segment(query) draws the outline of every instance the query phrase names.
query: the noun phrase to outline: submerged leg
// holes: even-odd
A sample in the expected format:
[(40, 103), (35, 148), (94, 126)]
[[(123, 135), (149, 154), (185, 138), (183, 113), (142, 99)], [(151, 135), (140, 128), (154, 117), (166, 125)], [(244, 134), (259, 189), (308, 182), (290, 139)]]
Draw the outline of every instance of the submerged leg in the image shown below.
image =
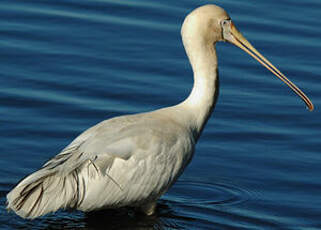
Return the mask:
[(148, 203), (140, 207), (141, 211), (147, 215), (149, 216), (154, 214), (156, 209), (157, 202), (155, 201)]

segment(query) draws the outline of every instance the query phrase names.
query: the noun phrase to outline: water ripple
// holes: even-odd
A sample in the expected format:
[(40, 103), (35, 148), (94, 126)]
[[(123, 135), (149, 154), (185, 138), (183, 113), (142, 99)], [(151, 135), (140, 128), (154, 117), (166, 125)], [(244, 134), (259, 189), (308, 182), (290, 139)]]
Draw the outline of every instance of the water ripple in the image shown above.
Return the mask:
[(168, 198), (169, 201), (185, 205), (192, 206), (204, 205), (208, 206), (215, 205), (233, 205), (244, 202), (249, 199), (251, 195), (248, 191), (244, 189), (231, 184), (215, 183), (207, 183), (188, 181), (178, 181), (173, 187), (170, 191), (170, 194)]

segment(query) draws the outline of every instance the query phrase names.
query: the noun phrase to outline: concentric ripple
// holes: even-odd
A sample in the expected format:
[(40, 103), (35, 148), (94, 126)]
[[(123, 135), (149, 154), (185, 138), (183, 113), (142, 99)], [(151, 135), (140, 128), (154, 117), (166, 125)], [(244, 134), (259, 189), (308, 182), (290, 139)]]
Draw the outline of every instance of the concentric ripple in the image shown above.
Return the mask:
[(244, 202), (249, 199), (250, 195), (248, 191), (239, 187), (230, 184), (216, 183), (207, 183), (187, 181), (178, 181), (172, 188), (169, 193), (166, 197), (169, 201), (181, 203), (185, 203), (191, 205), (213, 205), (211, 204), (220, 205), (230, 205), (238, 203)]

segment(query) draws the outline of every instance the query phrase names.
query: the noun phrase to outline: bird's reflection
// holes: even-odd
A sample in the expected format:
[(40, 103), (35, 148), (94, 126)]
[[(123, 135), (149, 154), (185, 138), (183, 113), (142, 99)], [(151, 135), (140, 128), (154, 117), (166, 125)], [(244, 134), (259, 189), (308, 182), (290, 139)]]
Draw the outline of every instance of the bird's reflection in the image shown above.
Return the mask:
[(131, 209), (125, 209), (113, 210), (107, 210), (92, 212), (85, 215), (84, 221), (88, 229), (164, 229), (164, 224), (163, 224), (158, 212), (152, 216), (146, 216)]
[(91, 230), (114, 229), (122, 229), (145, 230), (151, 229), (155, 230), (170, 229), (179, 229), (183, 227), (178, 222), (194, 221), (194, 219), (178, 215), (171, 208), (169, 203), (162, 201), (159, 203), (155, 214), (151, 216), (147, 216), (133, 209), (125, 208), (114, 210), (104, 210), (92, 212), (84, 214), (80, 213), (80, 212), (74, 216), (67, 215), (59, 216), (53, 219), (50, 218), (46, 219), (46, 227), (41, 229), (74, 229)]

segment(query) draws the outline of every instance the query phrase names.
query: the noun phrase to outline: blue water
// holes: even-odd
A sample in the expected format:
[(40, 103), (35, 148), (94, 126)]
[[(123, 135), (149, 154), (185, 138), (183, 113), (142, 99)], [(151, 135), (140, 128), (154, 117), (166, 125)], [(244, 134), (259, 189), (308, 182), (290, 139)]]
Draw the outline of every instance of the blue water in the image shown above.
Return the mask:
[[(215, 1), (174, 1), (121, 0), (54, 1), (42, 0), (34, 1), (2, 0), (0, 6), (0, 197), (0, 229), (303, 229), (312, 230), (321, 228), (321, 156), (320, 151), (321, 129), (320, 114), (321, 100), (321, 44), (320, 15), (321, 1), (312, 0), (298, 1), (239, 1), (235, 0)], [(29, 222), (5, 210), (5, 196), (21, 178), (39, 168), (44, 162), (57, 153), (82, 131), (102, 120), (115, 116), (153, 110), (179, 103), (189, 94), (192, 84), (192, 75), (180, 38), (180, 26), (186, 14), (196, 7), (206, 3), (218, 3), (227, 10), (237, 26), (252, 43), (261, 52), (305, 92), (315, 104), (316, 110), (310, 113), (301, 101), (282, 83), (245, 53), (229, 44), (217, 44), (220, 69), (220, 96), (214, 112), (198, 144), (194, 158), (179, 180), (160, 201), (156, 216), (145, 217), (124, 211), (89, 214), (61, 211)]]

